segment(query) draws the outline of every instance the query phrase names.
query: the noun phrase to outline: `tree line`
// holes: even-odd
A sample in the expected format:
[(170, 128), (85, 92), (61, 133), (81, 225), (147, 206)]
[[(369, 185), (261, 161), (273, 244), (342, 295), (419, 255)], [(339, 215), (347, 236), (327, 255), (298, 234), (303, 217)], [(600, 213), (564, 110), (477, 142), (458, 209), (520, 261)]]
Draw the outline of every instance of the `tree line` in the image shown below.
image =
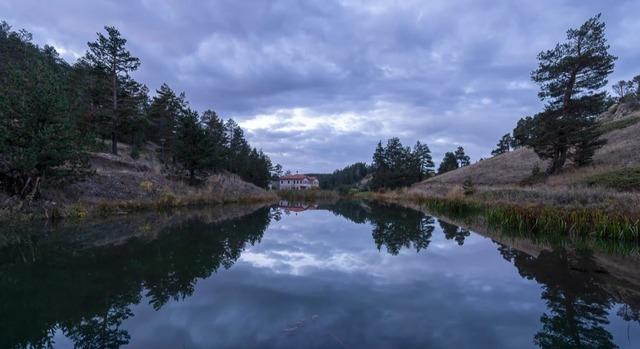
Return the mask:
[(603, 89), (608, 83), (607, 77), (613, 72), (616, 57), (610, 54), (605, 34), (605, 25), (599, 14), (588, 20), (578, 28), (568, 29), (565, 42), (559, 43), (552, 49), (543, 51), (538, 54), (538, 67), (532, 73), (530, 78), (540, 86), (538, 97), (546, 103), (543, 110), (533, 116), (527, 116), (520, 119), (511, 134), (505, 134), (499, 141), (491, 155), (498, 155), (520, 147), (531, 147), (540, 158), (550, 160), (546, 174), (558, 173), (568, 161), (577, 166), (584, 166), (590, 164), (596, 150), (606, 144), (606, 140), (602, 138), (597, 117), (614, 103), (632, 102), (637, 103), (640, 99), (640, 75), (629, 81), (620, 81), (612, 86), (618, 97), (612, 97)]
[(50, 183), (74, 179), (88, 169), (88, 152), (99, 150), (104, 141), (109, 141), (111, 154), (118, 155), (118, 142), (128, 143), (131, 157), (137, 158), (145, 145), (152, 144), (167, 173), (186, 179), (193, 184), (213, 172), (225, 170), (238, 174), (245, 180), (265, 188), (271, 176), (272, 165), (270, 160), (262, 151), (250, 146), (241, 128), (231, 118), (225, 121), (210, 109), (201, 114), (189, 106), (184, 93), (177, 94), (167, 84), (163, 84), (150, 99), (148, 87), (132, 78), (130, 74), (140, 68), (141, 60), (130, 53), (126, 46), (127, 41), (116, 28), (107, 26), (104, 33), (97, 33), (96, 40), (88, 43), (86, 54), (71, 65), (63, 60), (52, 46), (40, 47), (32, 42), (31, 34), (23, 30), (14, 31), (6, 22), (0, 22), (0, 130), (0, 188), (11, 195), (34, 195), (45, 180)]
[(413, 147), (403, 146), (399, 138), (395, 137), (388, 140), (385, 146), (379, 141), (373, 155), (372, 171), (373, 177), (370, 185), (372, 189), (389, 188), (395, 188), (409, 185), (429, 177), (434, 174), (434, 165), (429, 147), (425, 144), (418, 142)]
[(361, 182), (367, 175), (371, 173), (371, 167), (363, 162), (358, 162), (335, 171), (330, 174), (311, 174), (319, 180), (321, 189), (331, 190), (336, 189), (341, 190), (345, 190)]

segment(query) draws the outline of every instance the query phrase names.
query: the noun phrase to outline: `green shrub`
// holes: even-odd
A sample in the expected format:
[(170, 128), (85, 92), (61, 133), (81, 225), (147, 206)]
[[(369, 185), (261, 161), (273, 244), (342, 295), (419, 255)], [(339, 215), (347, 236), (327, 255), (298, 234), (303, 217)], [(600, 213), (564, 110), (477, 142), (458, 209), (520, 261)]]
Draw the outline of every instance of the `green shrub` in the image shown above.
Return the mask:
[(628, 118), (602, 123), (598, 128), (599, 132), (603, 134), (619, 129), (623, 129), (631, 126), (639, 122), (640, 122), (640, 117), (630, 117)]
[(140, 147), (136, 145), (133, 145), (131, 148), (130, 155), (133, 159), (137, 160), (140, 156)]
[(539, 165), (537, 162), (533, 167), (530, 176), (521, 181), (520, 185), (531, 185), (544, 182), (546, 178), (546, 174), (541, 170)]
[(475, 187), (475, 186), (471, 178), (467, 177), (464, 181), (462, 186), (464, 193), (465, 196), (469, 196), (474, 194), (476, 190)]
[(591, 176), (585, 179), (585, 184), (592, 186), (601, 186), (623, 191), (640, 191), (640, 168), (628, 168)]

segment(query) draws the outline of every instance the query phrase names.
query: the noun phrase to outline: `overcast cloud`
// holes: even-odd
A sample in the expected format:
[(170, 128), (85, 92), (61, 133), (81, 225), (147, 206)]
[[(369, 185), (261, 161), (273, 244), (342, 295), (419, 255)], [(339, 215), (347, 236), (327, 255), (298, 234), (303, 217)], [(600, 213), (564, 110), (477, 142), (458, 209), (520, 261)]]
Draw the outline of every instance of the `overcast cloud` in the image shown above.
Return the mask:
[(283, 0), (157, 1), (153, 0), (109, 1), (61, 0), (57, 1), (3, 0), (0, 4), (0, 20), (32, 32), (36, 43), (53, 45), (70, 63), (85, 53), (87, 41), (92, 41), (104, 25), (116, 25), (129, 41), (129, 49), (144, 63), (134, 76), (153, 91), (165, 82), (178, 91), (184, 91), (191, 105), (201, 111), (211, 107), (226, 118), (232, 117), (246, 130), (249, 141), (287, 169), (309, 172), (328, 172), (357, 161), (369, 162), (377, 140), (398, 136), (407, 146), (421, 140), (430, 146), (437, 161), (447, 152), (462, 144), (474, 160), (487, 156), (501, 135), (510, 131), (520, 117), (535, 113), (543, 105), (536, 97), (537, 88), (530, 80), (530, 73), (536, 66), (536, 54), (563, 39), (567, 29), (579, 25), (592, 15), (602, 12), (612, 53), (619, 57), (611, 82), (639, 75), (640, 49), (640, 1), (552, 0), (526, 1), (494, 0), (429, 0), (417, 1), (337, 0), (305, 1)]

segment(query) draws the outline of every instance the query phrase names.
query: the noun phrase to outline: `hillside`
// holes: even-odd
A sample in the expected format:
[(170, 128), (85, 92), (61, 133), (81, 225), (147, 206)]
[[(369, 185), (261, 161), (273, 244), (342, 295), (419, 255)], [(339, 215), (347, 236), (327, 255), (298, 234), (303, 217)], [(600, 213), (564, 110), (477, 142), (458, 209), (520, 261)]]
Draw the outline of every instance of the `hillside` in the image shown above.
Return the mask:
[(561, 203), (572, 204), (571, 201), (579, 201), (583, 204), (596, 204), (598, 200), (611, 199), (616, 200), (623, 196), (628, 200), (639, 201), (636, 194), (618, 192), (605, 186), (606, 181), (591, 180), (616, 174), (620, 175), (620, 170), (633, 170), (640, 167), (640, 110), (636, 107), (632, 108), (628, 104), (613, 107), (601, 116), (602, 127), (605, 132), (602, 137), (606, 139), (608, 143), (597, 151), (590, 166), (578, 168), (568, 164), (562, 172), (549, 177), (541, 183), (524, 185), (531, 176), (533, 167), (537, 164), (543, 172), (548, 164), (537, 156), (534, 151), (528, 148), (517, 149), (429, 179), (412, 186), (409, 191), (415, 194), (439, 196), (454, 195), (468, 177), (477, 187), (480, 195), (488, 198), (501, 200), (508, 196), (508, 200), (517, 199), (534, 203), (543, 201), (553, 197), (555, 202), (561, 196)]
[(90, 153), (91, 173), (78, 181), (59, 187), (46, 186), (41, 189), (40, 197), (32, 201), (23, 201), (13, 197), (0, 197), (0, 219), (4, 216), (10, 217), (19, 212), (28, 217), (61, 217), (111, 213), (121, 214), (148, 208), (174, 207), (246, 201), (265, 201), (274, 200), (274, 195), (257, 186), (244, 181), (235, 174), (223, 172), (209, 176), (205, 182), (197, 186), (190, 186), (185, 181), (171, 178), (170, 174), (166, 173), (158, 159), (153, 144), (148, 144), (137, 159), (131, 158), (128, 144), (118, 144), (120, 155), (116, 156), (109, 153), (99, 152)]

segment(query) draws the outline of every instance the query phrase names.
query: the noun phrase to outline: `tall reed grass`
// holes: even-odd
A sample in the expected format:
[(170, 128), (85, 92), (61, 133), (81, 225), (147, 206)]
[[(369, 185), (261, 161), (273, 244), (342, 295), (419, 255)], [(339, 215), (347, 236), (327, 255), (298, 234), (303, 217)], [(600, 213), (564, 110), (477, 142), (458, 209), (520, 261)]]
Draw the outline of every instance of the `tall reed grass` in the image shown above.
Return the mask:
[(602, 239), (610, 239), (640, 242), (640, 213), (618, 213), (597, 208), (572, 209), (541, 205), (529, 207), (515, 204), (497, 203), (488, 203), (473, 198), (455, 197), (434, 197), (397, 193), (365, 193), (355, 197), (367, 200), (377, 200), (415, 203), (435, 214), (440, 214), (459, 219), (467, 217), (481, 216), (491, 228), (497, 228), (502, 231), (518, 234), (578, 236)]

